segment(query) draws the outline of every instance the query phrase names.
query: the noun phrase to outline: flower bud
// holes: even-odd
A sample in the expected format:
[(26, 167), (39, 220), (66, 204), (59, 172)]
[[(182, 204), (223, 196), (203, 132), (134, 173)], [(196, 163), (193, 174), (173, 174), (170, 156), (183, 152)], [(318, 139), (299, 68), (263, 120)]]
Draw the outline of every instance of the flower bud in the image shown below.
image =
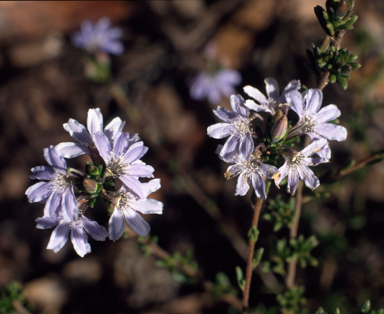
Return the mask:
[(85, 190), (89, 193), (96, 193), (98, 191), (98, 187), (99, 185), (95, 180), (86, 178), (86, 179), (83, 180), (83, 186)]
[(278, 110), (273, 117), (272, 122), (275, 123), (283, 116), (283, 112), (280, 110)]
[(327, 35), (323, 37), (319, 46), (319, 49), (321, 53), (325, 53), (328, 49), (331, 41), (330, 37)]
[(344, 0), (341, 0), (339, 4), (337, 6), (335, 11), (337, 19), (342, 19), (346, 14), (348, 12), (349, 6), (348, 1)]
[(287, 130), (288, 124), (288, 120), (286, 116), (282, 116), (276, 121), (272, 128), (271, 132), (272, 138), (272, 142), (274, 143), (280, 141), (285, 135)]
[(99, 175), (99, 171), (97, 167), (91, 162), (87, 162), (85, 167), (86, 173), (87, 174), (92, 176), (96, 176)]

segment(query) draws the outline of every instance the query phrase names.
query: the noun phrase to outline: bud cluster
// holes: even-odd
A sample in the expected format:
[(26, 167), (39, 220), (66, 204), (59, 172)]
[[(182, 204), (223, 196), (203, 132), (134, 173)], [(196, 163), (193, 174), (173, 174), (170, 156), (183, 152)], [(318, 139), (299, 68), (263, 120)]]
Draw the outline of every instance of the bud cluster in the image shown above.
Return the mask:
[[(72, 118), (63, 126), (77, 142), (64, 143), (44, 149), (44, 156), (49, 165), (32, 168), (32, 179), (44, 180), (33, 185), (27, 189), (26, 194), (30, 202), (36, 202), (45, 203), (44, 213), (43, 217), (37, 218), (37, 228), (43, 229), (56, 227), (51, 236), (47, 248), (57, 252), (64, 246), (71, 232), (71, 240), (75, 250), (82, 257), (91, 251), (87, 234), (91, 235), (95, 240), (104, 241), (107, 236), (114, 241), (118, 239), (123, 235), (126, 222), (139, 236), (145, 236), (150, 230), (148, 223), (142, 218), (138, 212), (146, 214), (162, 214), (163, 204), (147, 196), (160, 188), (160, 179), (153, 179), (147, 182), (141, 182), (139, 178), (152, 178), (154, 169), (140, 160), (148, 150), (139, 139), (137, 135), (130, 137), (129, 133), (121, 131), (126, 123), (115, 117), (103, 130), (103, 117), (99, 108), (89, 110), (88, 115), (87, 128)], [(86, 217), (85, 213), (88, 208), (92, 208), (101, 198), (108, 205), (112, 214), (109, 221), (109, 230)], [(68, 167), (64, 158), (73, 158), (87, 153), (93, 161), (85, 164), (85, 172)], [(122, 187), (116, 190), (115, 183), (118, 178), (122, 183)]]

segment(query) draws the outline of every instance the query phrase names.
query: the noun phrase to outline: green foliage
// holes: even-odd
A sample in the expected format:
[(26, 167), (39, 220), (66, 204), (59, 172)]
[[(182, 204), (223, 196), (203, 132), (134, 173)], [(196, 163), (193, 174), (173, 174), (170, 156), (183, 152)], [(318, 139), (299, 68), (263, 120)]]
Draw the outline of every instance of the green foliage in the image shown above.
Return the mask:
[(300, 267), (305, 268), (308, 264), (314, 267), (318, 266), (318, 262), (316, 258), (313, 257), (310, 253), (312, 249), (316, 247), (319, 243), (317, 239), (314, 235), (311, 236), (306, 240), (302, 234), (296, 239), (290, 239), (290, 245), (292, 248), (293, 253), (291, 257), (287, 258), (289, 262), (292, 258), (296, 258)]
[(248, 236), (251, 242), (256, 243), (258, 239), (259, 233), (260, 233), (258, 229), (256, 228), (258, 227), (253, 226), (253, 228), (252, 226), (248, 232)]
[(286, 273), (285, 266), (286, 261), (291, 257), (291, 249), (287, 245), (287, 239), (282, 239), (274, 240), (275, 244), (271, 246), (271, 250), (269, 254), (269, 260), (262, 264), (262, 270), (265, 272), (273, 272), (285, 276)]
[(0, 313), (15, 314), (19, 313), (17, 306), (23, 308), (27, 311), (31, 312), (34, 310), (32, 305), (25, 299), (24, 294), (21, 283), (13, 281), (7, 285), (1, 292), (0, 297)]
[[(371, 309), (371, 304), (369, 300), (368, 300), (360, 306), (354, 313), (357, 314), (367, 313), (368, 314), (384, 314), (384, 309), (372, 310)], [(328, 314), (328, 312), (325, 312), (323, 308), (321, 306), (317, 311), (312, 314)], [(340, 314), (342, 313), (337, 307), (336, 310), (332, 313), (335, 314)]]
[(216, 274), (216, 280), (212, 288), (211, 293), (214, 300), (216, 300), (220, 299), (222, 295), (227, 294), (232, 294), (236, 295), (238, 291), (235, 287), (233, 287), (228, 278), (226, 274), (222, 272), (220, 272)]
[(195, 273), (197, 273), (198, 267), (197, 262), (193, 260), (193, 250), (188, 250), (183, 254), (176, 252), (169, 256), (159, 260), (155, 264), (160, 267), (164, 267), (170, 271), (174, 280), (177, 282), (184, 284), (192, 284), (196, 282), (196, 278), (188, 275), (187, 273), (180, 270), (181, 267), (187, 267)]
[(148, 244), (152, 242), (153, 243), (157, 243), (158, 241), (158, 237), (156, 236), (152, 236), (149, 234), (148, 234), (144, 237), (138, 237), (137, 240), (138, 245), (141, 250), (145, 256), (148, 256), (152, 254), (152, 250), (150, 246)]
[(237, 265), (235, 269), (236, 273), (236, 276), (237, 282), (239, 286), (242, 291), (244, 290), (245, 284), (246, 283), (244, 277), (242, 269), (238, 266)]
[(281, 313), (284, 314), (304, 314), (308, 313), (306, 309), (303, 309), (303, 305), (306, 304), (306, 300), (303, 296), (305, 290), (304, 286), (300, 286), (300, 287), (293, 286), (292, 288), (285, 292), (281, 294), (277, 295), (276, 299), (278, 302), (281, 308)]
[(295, 202), (293, 196), (289, 199), (288, 203), (282, 199), (281, 193), (275, 199), (271, 199), (268, 204), (267, 207), (268, 212), (263, 215), (264, 219), (275, 224), (273, 229), (276, 233), (278, 231), (283, 227), (290, 228), (295, 216), (294, 206)]

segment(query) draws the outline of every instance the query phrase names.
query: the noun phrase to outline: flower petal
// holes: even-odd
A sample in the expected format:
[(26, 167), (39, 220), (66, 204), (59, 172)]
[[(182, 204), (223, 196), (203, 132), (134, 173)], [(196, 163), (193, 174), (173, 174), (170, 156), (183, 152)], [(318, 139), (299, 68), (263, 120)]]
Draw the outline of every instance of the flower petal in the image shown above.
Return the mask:
[(71, 237), (71, 241), (76, 252), (79, 256), (84, 257), (86, 254), (91, 252), (91, 248), (89, 243), (88, 242), (88, 237), (85, 231), (81, 225), (81, 224), (77, 223), (72, 225)]
[(297, 170), (301, 179), (302, 180), (303, 180), (306, 186), (313, 190), (319, 186), (320, 184), (319, 179), (314, 175), (313, 171), (306, 166), (302, 165), (302, 166), (297, 167)]
[(240, 95), (232, 95), (230, 98), (230, 103), (233, 111), (239, 115), (243, 116), (248, 118), (249, 109), (244, 106), (244, 100), (242, 96)]
[(337, 125), (330, 123), (325, 123), (323, 124), (315, 125), (314, 127), (314, 131), (321, 136), (329, 140), (331, 140), (344, 141), (347, 137), (347, 130), (344, 126)]
[(143, 192), (144, 191), (146, 192), (142, 193), (146, 196), (147, 196), (156, 191), (160, 189), (161, 186), (160, 179), (153, 179), (146, 183), (142, 183)]
[(323, 95), (320, 89), (309, 89), (307, 94), (305, 98), (306, 104), (306, 106), (305, 111), (310, 115), (315, 115), (319, 110), (321, 106), (323, 98)]
[(265, 189), (265, 183), (264, 179), (259, 173), (255, 172), (254, 172), (252, 176), (252, 183), (255, 193), (257, 197), (262, 199), (266, 199), (267, 197)]
[(124, 183), (125, 187), (132, 191), (140, 198), (145, 198), (143, 189), (142, 184), (138, 179), (128, 175), (123, 175), (118, 178)]
[(244, 196), (247, 193), (249, 189), (248, 176), (243, 172), (242, 172), (239, 177), (237, 181), (235, 196), (236, 195)]
[(49, 165), (53, 167), (66, 169), (66, 163), (64, 159), (61, 155), (59, 155), (54, 146), (50, 146), (49, 148), (45, 148), (44, 151), (44, 156)]
[(58, 224), (61, 219), (61, 217), (57, 218), (45, 217), (40, 217), (36, 219), (37, 224), (36, 227), (38, 229), (45, 229), (52, 228)]
[(47, 246), (47, 249), (51, 249), (52, 250), (56, 253), (64, 246), (68, 239), (68, 235), (70, 230), (70, 223), (72, 222), (67, 221), (63, 221), (55, 228), (51, 235), (50, 240)]
[(254, 143), (250, 133), (247, 133), (242, 139), (240, 143), (239, 152), (243, 155), (245, 159), (249, 160), (250, 157), (254, 150)]
[(123, 128), (125, 124), (125, 120), (124, 122), (118, 117), (116, 117), (105, 127), (104, 132), (110, 141), (111, 142), (113, 142), (114, 139), (114, 135), (118, 132), (122, 132)]
[(40, 202), (47, 199), (52, 192), (52, 190), (55, 185), (56, 184), (52, 181), (48, 182), (39, 182), (31, 186), (27, 189), (25, 193), (27, 196), (30, 203), (36, 202)]
[(294, 195), (297, 189), (299, 182), (299, 175), (297, 171), (290, 168), (288, 171), (288, 175), (287, 192), (290, 193), (292, 195)]
[(82, 144), (78, 143), (70, 142), (65, 142), (59, 144), (55, 146), (56, 150), (65, 158), (74, 158), (79, 156), (83, 154), (91, 154), (91, 153), (90, 149)]
[(316, 115), (316, 122), (320, 124), (323, 123), (331, 121), (339, 117), (341, 114), (340, 110), (338, 109), (336, 105), (330, 105), (323, 107)]
[(104, 241), (107, 236), (108, 236), (108, 232), (104, 226), (100, 226), (96, 221), (92, 221), (88, 218), (84, 216), (83, 215), (80, 219), (83, 226), (86, 232), (92, 236), (92, 238), (98, 241)]
[(245, 93), (254, 99), (260, 104), (267, 103), (268, 101), (264, 94), (263, 94), (257, 89), (251, 86), (248, 85), (243, 88), (243, 89)]
[(140, 199), (138, 200), (130, 203), (130, 207), (137, 211), (138, 211), (144, 214), (162, 214), (163, 212), (163, 206), (164, 206), (162, 202), (152, 199)]
[(117, 209), (115, 209), (109, 220), (109, 239), (114, 241), (119, 239), (123, 235), (125, 228), (125, 222), (124, 215)]
[(111, 160), (111, 152), (112, 150), (110, 142), (107, 137), (103, 132), (99, 132), (93, 135), (95, 145), (101, 157), (102, 157), (106, 164), (109, 164)]
[(66, 131), (69, 132), (72, 137), (78, 142), (86, 144), (90, 146), (93, 146), (93, 141), (91, 136), (88, 132), (84, 125), (81, 124), (77, 121), (73, 119), (69, 119), (68, 123), (65, 123), (63, 126)]
[(64, 193), (62, 195), (62, 211), (64, 219), (71, 221), (76, 221), (78, 216), (78, 208), (76, 200), (76, 197), (73, 190), (73, 189), (72, 185), (71, 187), (66, 189)]
[(217, 139), (225, 138), (225, 137), (229, 136), (235, 132), (235, 128), (233, 124), (225, 123), (219, 123), (211, 125), (207, 129), (207, 135), (211, 137)]
[(44, 210), (44, 216), (47, 217), (51, 217), (53, 218), (58, 216), (59, 211), (61, 207), (60, 205), (62, 197), (63, 197), (62, 193), (56, 190), (50, 195), (45, 205)]
[(302, 96), (298, 91), (292, 91), (289, 93), (285, 95), (287, 102), (291, 105), (290, 107), (292, 110), (296, 112), (299, 117), (300, 120), (304, 118), (304, 106)]
[[(88, 130), (91, 135), (95, 134), (99, 132), (103, 132), (103, 116), (100, 109), (98, 108), (94, 109), (89, 109), (88, 113), (87, 122), (87, 126)], [(101, 21), (100, 19), (99, 23)]]
[(31, 169), (32, 174), (29, 176), (31, 179), (48, 180), (52, 180), (56, 178), (57, 174), (53, 168), (48, 166), (38, 166)]
[(277, 81), (273, 78), (266, 78), (265, 81), (267, 96), (277, 101), (279, 98), (280, 94), (278, 85)]
[(140, 236), (144, 236), (148, 234), (150, 231), (150, 227), (148, 223), (135, 211), (131, 209), (125, 209), (124, 211), (124, 215), (127, 222), (134, 232)]
[(148, 150), (148, 148), (144, 146), (142, 141), (138, 142), (136, 142), (130, 146), (129, 147), (122, 158), (123, 162), (126, 164), (130, 164), (141, 158)]
[(131, 176), (140, 177), (145, 177), (152, 178), (153, 176), (154, 168), (151, 166), (147, 165), (143, 163), (135, 163), (125, 167), (125, 171)]

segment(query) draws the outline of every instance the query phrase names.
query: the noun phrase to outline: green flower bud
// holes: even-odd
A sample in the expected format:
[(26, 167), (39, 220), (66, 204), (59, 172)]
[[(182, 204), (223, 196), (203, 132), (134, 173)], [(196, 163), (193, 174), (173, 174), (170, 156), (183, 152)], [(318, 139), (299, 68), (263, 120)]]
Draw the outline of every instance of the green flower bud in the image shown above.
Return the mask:
[(332, 23), (328, 23), (327, 22), (326, 27), (328, 30), (329, 35), (334, 36), (335, 34), (334, 28)]
[(91, 176), (96, 176), (100, 174), (99, 171), (99, 169), (91, 162), (87, 162), (85, 166), (86, 174), (90, 175)]
[(92, 194), (97, 192), (98, 190), (99, 185), (95, 180), (86, 178), (83, 181), (83, 186), (84, 188), (87, 192)]
[(273, 143), (277, 142), (282, 139), (285, 135), (287, 130), (288, 124), (288, 120), (286, 116), (282, 116), (276, 121), (272, 128), (271, 133), (272, 137), (272, 141)]
[(336, 18), (341, 19), (345, 16), (349, 9), (349, 5), (348, 1), (344, 0), (341, 0), (337, 6), (335, 11), (336, 17)]
[(328, 50), (331, 40), (331, 38), (327, 35), (323, 37), (320, 44), (318, 48), (319, 48), (320, 52), (324, 53)]
[(360, 310), (361, 313), (369, 313), (371, 306), (370, 301), (368, 300), (363, 304), (361, 305)]

